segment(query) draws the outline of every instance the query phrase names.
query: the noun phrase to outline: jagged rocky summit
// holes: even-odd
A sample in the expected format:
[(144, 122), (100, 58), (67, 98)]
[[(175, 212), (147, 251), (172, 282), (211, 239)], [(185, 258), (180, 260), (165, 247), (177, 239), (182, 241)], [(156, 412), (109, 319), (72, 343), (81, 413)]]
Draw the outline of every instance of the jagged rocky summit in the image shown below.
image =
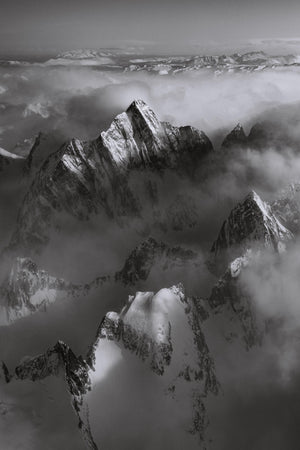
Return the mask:
[(211, 252), (213, 256), (213, 264), (224, 268), (229, 262), (242, 255), (249, 249), (256, 247), (260, 247), (274, 250), (279, 253), (285, 249), (287, 243), (293, 239), (293, 235), (279, 220), (273, 212), (271, 206), (262, 200), (255, 191), (251, 191), (242, 202), (239, 203), (231, 212), (228, 217), (224, 222), (217, 238), (212, 246)]
[[(88, 448), (101, 448), (101, 433), (96, 425), (98, 414), (93, 405), (98, 394), (98, 385), (103, 376), (103, 363), (105, 359), (107, 344), (122, 349), (123, 358), (131, 365), (134, 360), (148, 367), (155, 377), (159, 377), (159, 381), (155, 382), (156, 389), (160, 391), (160, 395), (178, 409), (177, 402), (184, 400), (190, 427), (186, 431), (195, 437), (196, 447), (205, 448), (208, 419), (205, 406), (207, 396), (218, 394), (219, 384), (216, 377), (213, 360), (202, 332), (202, 322), (207, 316), (201, 308), (200, 300), (189, 298), (185, 295), (182, 285), (180, 285), (161, 290), (156, 294), (149, 292), (139, 292), (130, 297), (120, 314), (108, 313), (101, 323), (94, 342), (85, 358), (75, 356), (71, 349), (61, 341), (41, 355), (24, 359), (16, 368), (13, 377), (6, 368), (8, 382), (13, 383), (17, 380), (39, 381), (51, 376), (61, 376), (65, 378), (67, 388), (71, 396), (74, 409), (79, 419), (79, 425)], [(97, 401), (101, 403), (101, 398)]]
[(241, 124), (239, 122), (235, 127), (225, 138), (222, 143), (222, 148), (224, 149), (238, 147), (243, 147), (246, 143), (247, 145), (247, 137)]
[(150, 173), (163, 174), (166, 169), (190, 177), (205, 157), (213, 151), (212, 144), (204, 133), (188, 126), (176, 128), (165, 122), (160, 122), (152, 110), (140, 99), (130, 105), (126, 112), (116, 117), (107, 131), (101, 133), (97, 140), (84, 142), (74, 139), (49, 156), (38, 172), (24, 200), (18, 216), (17, 228), (11, 240), (11, 248), (20, 246), (34, 248), (45, 245), (49, 239), (49, 231), (55, 224), (55, 216), (63, 212), (78, 220), (85, 220), (92, 216), (101, 212), (112, 218), (132, 217), (139, 216), (142, 212), (144, 200), (139, 191), (130, 186), (131, 175), (138, 169), (146, 171), (143, 175), (142, 185), (147, 199), (150, 200), (149, 181)]
[(276, 149), (282, 153), (286, 153), (292, 149), (298, 153), (300, 150), (299, 141), (293, 136), (289, 132), (283, 124), (277, 121), (263, 120), (252, 125), (248, 134), (246, 134), (243, 126), (239, 123), (231, 130), (224, 139), (221, 145), (221, 151), (228, 156), (228, 153), (232, 151), (249, 149), (261, 152), (271, 149)]
[(61, 378), (65, 383), (65, 387), (71, 398), (71, 403), (74, 411), (78, 419), (78, 426), (86, 443), (88, 448), (97, 449), (93, 441), (88, 424), (88, 419), (82, 409), (84, 395), (91, 387), (91, 383), (89, 375), (90, 368), (84, 359), (80, 356), (76, 356), (68, 345), (59, 340), (53, 347), (48, 349), (45, 353), (34, 357), (25, 357), (15, 369), (12, 375), (4, 364), (3, 371), (6, 378), (6, 382), (12, 384), (17, 382), (29, 380), (35, 382), (44, 381), (53, 376)]
[(65, 281), (49, 275), (46, 271), (38, 269), (37, 265), (30, 258), (23, 258), (17, 257), (14, 262), (9, 274), (0, 287), (0, 326), (8, 325), (16, 320), (23, 318), (48, 306), (59, 299), (70, 296), (74, 296), (79, 287)]
[(189, 249), (185, 249), (179, 246), (171, 247), (166, 244), (151, 237), (145, 240), (134, 249), (126, 260), (124, 265), (121, 271), (117, 272), (115, 277), (117, 281), (121, 281), (126, 285), (133, 285), (140, 280), (146, 280), (154, 266), (158, 264), (162, 271), (173, 267), (179, 267), (189, 263), (190, 262), (196, 264), (197, 254)]

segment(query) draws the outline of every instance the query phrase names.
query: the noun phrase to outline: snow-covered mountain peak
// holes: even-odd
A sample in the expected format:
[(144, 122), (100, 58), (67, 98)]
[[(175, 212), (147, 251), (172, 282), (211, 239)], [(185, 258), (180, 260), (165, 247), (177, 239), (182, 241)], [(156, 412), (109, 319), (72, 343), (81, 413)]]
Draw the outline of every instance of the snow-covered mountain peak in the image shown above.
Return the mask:
[(185, 307), (183, 288), (179, 286), (171, 288), (165, 288), (156, 293), (152, 292), (138, 292), (133, 296), (129, 296), (127, 302), (119, 314), (113, 312), (109, 312), (102, 321), (88, 359), (93, 368), (101, 350), (101, 341), (104, 339), (113, 340), (117, 342), (126, 349), (134, 353), (144, 361), (148, 361), (152, 370), (159, 375), (163, 374), (166, 366), (170, 364), (173, 351), (172, 326), (176, 324), (180, 318), (185, 317)]
[(236, 207), (230, 213), (228, 218), (224, 221), (217, 239), (212, 246), (212, 250), (215, 260), (221, 260), (225, 258), (225, 265), (236, 257), (244, 254), (246, 250), (256, 245), (261, 245), (265, 248), (268, 248), (280, 252), (285, 248), (285, 243), (293, 238), (293, 234), (286, 228), (280, 222), (273, 212), (269, 204), (263, 201), (259, 195), (252, 189), (242, 202), (238, 203)]
[(131, 181), (137, 176), (136, 169), (145, 170), (149, 179), (157, 174), (162, 175), (168, 170), (189, 178), (193, 177), (203, 161), (213, 150), (211, 142), (203, 132), (190, 127), (176, 127), (164, 122), (160, 122), (152, 110), (142, 100), (135, 100), (127, 110), (115, 118), (107, 131), (102, 132), (97, 139), (91, 141), (71, 140), (49, 156), (47, 148), (47, 158), (36, 173), (19, 212), (16, 232), (13, 234), (10, 245), (11, 250), (21, 246), (23, 251), (31, 255), (49, 243), (49, 236), (55, 227), (55, 221), (61, 213), (66, 213), (76, 220), (86, 220), (95, 214), (103, 214), (120, 221), (132, 217), (141, 217), (143, 209), (152, 194), (149, 190), (149, 180), (139, 180), (139, 190), (133, 187)]
[(180, 373), (186, 369), (197, 377), (196, 373), (199, 369), (199, 355), (209, 352), (204, 341), (196, 337), (202, 335), (201, 326), (201, 319), (199, 315), (195, 299), (191, 299), (186, 296), (182, 283), (168, 288), (163, 288), (156, 293), (152, 292), (136, 292), (134, 296), (129, 296), (127, 302), (119, 314), (110, 311), (103, 320), (98, 330), (96, 339), (90, 351), (88, 359), (91, 366), (95, 367), (95, 362), (101, 353), (102, 339), (114, 341), (120, 346), (137, 355), (143, 361), (147, 362), (153, 371), (159, 375), (164, 374), (170, 364)]
[(118, 115), (112, 122), (108, 130), (101, 133), (100, 137), (105, 148), (107, 148), (114, 162), (121, 168), (127, 168), (129, 164), (138, 165), (149, 163), (155, 157), (160, 157), (159, 152), (163, 144), (160, 140), (163, 130), (162, 125), (153, 111), (143, 100), (134, 100), (126, 111)]
[(140, 121), (151, 130), (152, 133), (158, 133), (161, 129), (161, 124), (153, 110), (142, 100), (136, 100), (131, 103), (126, 112), (127, 114), (132, 120), (136, 120)]
[(122, 320), (124, 324), (132, 327), (140, 333), (146, 334), (158, 343), (162, 343), (163, 342), (167, 344), (170, 338), (170, 322), (177, 308), (182, 308), (182, 304), (184, 299), (184, 292), (182, 286), (161, 289), (156, 295), (152, 292), (137, 292), (134, 298), (130, 297), (129, 302), (125, 305), (120, 314), (120, 320)]
[(267, 202), (263, 201), (259, 195), (253, 190), (251, 190), (244, 200), (244, 204), (246, 204), (254, 210), (255, 208), (261, 215), (263, 220), (266, 227), (274, 227), (277, 232), (279, 238), (289, 234), (291, 238), (291, 233), (284, 227), (273, 213), (271, 206)]

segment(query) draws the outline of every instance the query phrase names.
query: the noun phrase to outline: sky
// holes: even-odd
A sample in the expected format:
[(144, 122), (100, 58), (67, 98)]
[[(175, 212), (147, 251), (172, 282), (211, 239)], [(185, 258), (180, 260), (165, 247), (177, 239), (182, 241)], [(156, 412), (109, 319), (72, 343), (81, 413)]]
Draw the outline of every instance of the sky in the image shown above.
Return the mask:
[(194, 44), (204, 45), (259, 38), (297, 38), (300, 34), (299, 28), (300, 16), (300, 3), (295, 0), (288, 0), (284, 2), (277, 0), (254, 0), (250, 2), (246, 0), (131, 0), (51, 0), (1, 0), (0, 30), (0, 53), (5, 53), (58, 51), (76, 48), (94, 48), (125, 45), (144, 45), (149, 47), (153, 44), (174, 50), (183, 50)]

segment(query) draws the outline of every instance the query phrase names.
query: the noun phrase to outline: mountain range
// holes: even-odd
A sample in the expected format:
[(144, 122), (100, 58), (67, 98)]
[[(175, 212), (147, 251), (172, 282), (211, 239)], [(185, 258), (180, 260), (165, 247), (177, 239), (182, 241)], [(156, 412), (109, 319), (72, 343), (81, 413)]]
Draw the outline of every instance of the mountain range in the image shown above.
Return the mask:
[[(115, 420), (116, 438), (111, 437), (111, 448), (122, 450), (129, 422), (148, 424), (148, 408), (159, 414), (167, 429), (178, 430), (178, 434), (167, 433), (162, 425), (163, 443), (155, 441), (156, 420), (149, 420), (150, 448), (167, 448), (214, 449), (214, 411), (222, 408), (229, 394), (224, 358), (233, 352), (237, 359), (253, 361), (267, 345), (272, 328), (268, 317), (255, 301), (246, 279), (262, 256), (268, 255), (279, 263), (296, 242), (299, 229), (299, 185), (295, 183), (280, 191), (275, 199), (267, 203), (253, 188), (232, 207), (209, 247), (204, 252), (198, 227), (203, 219), (199, 186), (206, 183), (211, 173), (224, 168), (221, 161), (234, 161), (236, 152), (251, 148), (263, 153), (263, 142), (270, 139), (264, 124), (254, 125), (248, 136), (239, 124), (225, 138), (219, 150), (215, 150), (205, 133), (189, 126), (179, 127), (161, 121), (143, 100), (136, 100), (122, 113), (115, 118), (108, 129), (91, 141), (72, 140), (55, 149), (55, 137), (38, 135), (26, 159), (2, 151), (0, 155), (0, 173), (12, 173), (25, 195), (19, 206), (14, 232), (2, 255), (3, 272), (0, 288), (0, 334), (17, 338), (26, 330), (33, 336), (34, 346), (24, 334), (24, 342), (18, 342), (18, 351), (44, 348), (40, 353), (25, 357), (16, 365), (14, 355), (8, 352), (8, 361), (3, 361), (0, 382), (5, 398), (14, 390), (23, 390), (22, 407), (31, 410), (35, 395), (43, 400), (42, 408), (49, 409), (49, 418), (56, 415), (63, 398), (67, 399), (62, 408), (74, 435), (75, 449), (81, 445), (95, 450), (105, 448), (105, 420)], [(207, 58), (204, 64), (264, 64), (266, 57), (261, 53), (218, 58), (216, 63)], [(70, 342), (64, 342), (58, 335), (53, 346), (48, 338), (39, 342), (43, 333), (38, 325), (40, 319), (55, 335), (58, 323), (69, 332)], [(83, 281), (67, 279), (60, 269), (66, 257), (71, 269), (83, 272)], [(14, 423), (17, 408), (6, 402), (0, 404), (5, 412), (8, 428)], [(109, 246), (118, 248), (121, 242), (122, 246), (116, 263), (106, 250)], [(86, 238), (90, 240), (85, 256), (80, 242)], [(115, 404), (133, 417), (118, 416)], [(193, 232), (197, 236), (181, 245), (179, 236), (190, 237)], [(89, 321), (86, 325), (80, 315), (89, 309)], [(92, 236), (100, 239), (102, 251), (98, 264), (97, 256), (101, 249)], [(110, 395), (105, 408), (101, 405), (106, 395)], [(35, 432), (42, 425), (34, 419)], [(97, 274), (86, 279), (86, 272)], [(128, 402), (126, 391), (133, 395)], [(130, 401), (139, 406), (130, 408)], [(74, 260), (74, 250), (80, 256)], [(34, 397), (28, 394), (36, 388)], [(145, 385), (137, 385), (143, 379)]]
[(261, 51), (255, 51), (244, 53), (240, 53), (217, 55), (178, 55), (147, 56), (139, 54), (134, 51), (125, 52), (121, 49), (101, 50), (84, 49), (79, 50), (63, 52), (43, 62), (15, 61), (2, 60), (0, 63), (3, 66), (27, 66), (32, 64), (36, 66), (54, 67), (59, 66), (84, 66), (82, 67), (90, 66), (101, 70), (120, 71), (145, 71), (161, 75), (174, 75), (187, 72), (194, 72), (204, 70), (212, 71), (216, 74), (227, 72), (247, 72), (282, 69), (289, 67), (295, 68), (299, 67), (300, 62), (300, 58), (298, 54), (271, 55)]

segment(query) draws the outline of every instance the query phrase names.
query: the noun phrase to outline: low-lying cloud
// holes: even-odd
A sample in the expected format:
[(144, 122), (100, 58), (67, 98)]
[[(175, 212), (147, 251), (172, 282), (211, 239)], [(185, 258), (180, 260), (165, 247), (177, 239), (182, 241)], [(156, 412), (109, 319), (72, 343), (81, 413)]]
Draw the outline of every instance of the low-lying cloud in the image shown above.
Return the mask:
[[(162, 120), (168, 120), (177, 125), (189, 124), (202, 129), (212, 137), (221, 130), (228, 132), (238, 121), (249, 127), (260, 113), (275, 106), (294, 103), (300, 101), (297, 88), (300, 74), (297, 68), (286, 70), (280, 69), (249, 73), (227, 73), (216, 75), (208, 70), (161, 76), (142, 71), (134, 72), (103, 71), (93, 67), (47, 67), (39, 65), (4, 67), (0, 68), (0, 83), (1, 87), (0, 100), (3, 109), (1, 126), (4, 130), (1, 136), (1, 145), (12, 150), (17, 139), (22, 140), (30, 137), (38, 131), (46, 131), (50, 129), (60, 129), (67, 138), (75, 136), (85, 138), (95, 137), (107, 126), (116, 114), (126, 109), (132, 100), (142, 98), (152, 106)], [(7, 128), (13, 123), (14, 127), (13, 131)]]

